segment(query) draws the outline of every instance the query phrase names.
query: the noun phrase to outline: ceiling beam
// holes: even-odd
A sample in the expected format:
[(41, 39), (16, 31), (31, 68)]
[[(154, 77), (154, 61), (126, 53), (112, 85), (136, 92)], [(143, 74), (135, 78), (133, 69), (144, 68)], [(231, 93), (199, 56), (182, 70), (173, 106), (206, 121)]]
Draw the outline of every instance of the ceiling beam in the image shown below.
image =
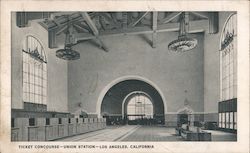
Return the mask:
[(122, 12), (122, 27), (123, 29), (127, 29), (128, 27), (128, 13), (126, 12)]
[(157, 22), (158, 12), (153, 12), (153, 19), (152, 17), (153, 21), (151, 22), (153, 22), (152, 26), (153, 24), (152, 28), (153, 30), (152, 39), (152, 47), (155, 48), (156, 48), (157, 38)]
[(191, 12), (192, 14), (196, 16), (204, 19), (208, 19), (209, 17), (209, 13), (203, 12)]
[(71, 16), (78, 13), (79, 12), (57, 12), (55, 13), (51, 13), (50, 15), (50, 19), (54, 20), (57, 15), (59, 17), (64, 16)]
[(89, 28), (84, 25), (83, 25), (79, 23), (76, 23), (72, 25), (74, 26), (74, 27), (85, 32), (91, 32)]
[(105, 30), (108, 28), (105, 21), (104, 17), (100, 15), (99, 18), (100, 23), (101, 27)]
[(173, 13), (172, 13), (165, 18), (160, 21), (162, 23), (168, 23), (180, 15), (181, 15), (182, 12), (175, 12)]
[(84, 12), (80, 14), (82, 15), (82, 16), (92, 31), (96, 39), (97, 40), (98, 40), (100, 46), (104, 51), (108, 51), (108, 49), (102, 41), (99, 36), (99, 32), (93, 21), (91, 19), (87, 12)]
[[(57, 28), (55, 30), (54, 28), (53, 30), (58, 31), (56, 33), (56, 35), (59, 35), (66, 30), (69, 26), (70, 25), (73, 23), (70, 21), (70, 17), (68, 15), (68, 20), (65, 22), (68, 24), (63, 24), (59, 22), (59, 19), (54, 19), (52, 20), (55, 25), (56, 23)], [(50, 29), (51, 31), (52, 29)]]
[(107, 14), (109, 13), (101, 13), (101, 17), (102, 15), (109, 23), (111, 27), (115, 27), (118, 28), (119, 26), (120, 25), (116, 22), (118, 21), (116, 21), (113, 19), (112, 18), (112, 14), (111, 17)]
[[(56, 35), (59, 35), (69, 27), (65, 25), (65, 26), (58, 28), (60, 30), (57, 30)], [(51, 29), (50, 31), (52, 31)]]
[(60, 22), (57, 21), (59, 20), (53, 19), (55, 20), (51, 20), (59, 27), (62, 27), (63, 25), (62, 26)]
[(44, 21), (39, 21), (41, 22), (37, 22), (45, 29), (48, 30), (48, 26), (47, 25)]
[(87, 12), (84, 12), (80, 14), (82, 15), (82, 16), (92, 31), (95, 36), (98, 36), (99, 34), (99, 32), (93, 21), (91, 19)]
[[(69, 20), (65, 20), (64, 22), (60, 22), (60, 26), (64, 26), (70, 23), (78, 22), (83, 21), (83, 19), (81, 15), (78, 17), (72, 18)], [(57, 24), (52, 21), (54, 20), (48, 20), (51, 21), (55, 24), (54, 25), (49, 27), (47, 25), (47, 29), (52, 30), (54, 30), (60, 28)], [(56, 19), (59, 20), (61, 19), (59, 18), (66, 18), (64, 17), (60, 17)], [(59, 21), (56, 22), (59, 23)]]
[[(100, 33), (99, 32), (99, 37), (112, 36), (132, 35), (145, 34), (153, 34), (154, 32), (152, 28), (153, 27), (144, 26), (146, 27), (136, 27), (125, 29), (126, 30), (122, 29), (107, 30)], [(208, 30), (208, 20), (199, 20), (197, 21), (190, 21), (189, 24), (189, 32), (187, 33), (195, 33), (204, 32)], [(169, 24), (157, 25), (157, 28), (156, 33), (169, 32), (175, 32), (179, 31), (179, 23), (167, 23)], [(82, 40), (86, 40), (95, 39), (95, 36), (85, 33), (78, 33), (74, 35), (78, 41)]]
[(137, 20), (129, 24), (129, 27), (133, 27), (139, 23), (148, 13), (149, 12), (145, 12), (145, 13), (141, 15), (141, 16), (137, 18)]
[(111, 18), (114, 23), (116, 27), (116, 28), (120, 28), (121, 27), (121, 23), (117, 21), (116, 14), (114, 13), (109, 13), (111, 14)]
[(76, 22), (74, 19), (74, 21), (70, 19), (70, 16), (68, 16), (68, 21), (67, 19), (66, 24), (62, 23), (59, 22), (59, 19), (56, 19), (52, 20), (54, 24), (55, 23), (57, 27), (56, 29), (49, 29), (51, 30), (55, 30), (56, 31), (56, 35), (59, 35), (66, 30), (69, 26), (70, 25), (76, 24), (74, 23)]

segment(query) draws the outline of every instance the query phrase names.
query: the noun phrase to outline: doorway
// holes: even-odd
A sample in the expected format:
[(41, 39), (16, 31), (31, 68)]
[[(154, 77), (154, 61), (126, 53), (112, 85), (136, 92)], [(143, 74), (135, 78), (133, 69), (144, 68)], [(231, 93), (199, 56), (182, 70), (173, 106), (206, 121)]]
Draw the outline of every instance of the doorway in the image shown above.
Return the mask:
[[(150, 84), (146, 82), (139, 80), (134, 79), (122, 81), (114, 85), (106, 91), (106, 93), (103, 98), (101, 104), (101, 116), (106, 118), (108, 122), (112, 125), (121, 124), (136, 124), (147, 124), (146, 120), (154, 119), (154, 123), (164, 124), (165, 118), (164, 114), (164, 110), (165, 106), (162, 98), (159, 92)], [(132, 98), (134, 102), (129, 105), (129, 111), (131, 106), (133, 109), (131, 111), (127, 112), (127, 105)], [(133, 93), (138, 93), (136, 94)], [(104, 114), (109, 114), (107, 115)]]
[(149, 125), (153, 124), (153, 104), (151, 100), (144, 94), (140, 92), (132, 94), (132, 98), (130, 98), (126, 106), (127, 107), (126, 112), (126, 114), (127, 124), (132, 125)]

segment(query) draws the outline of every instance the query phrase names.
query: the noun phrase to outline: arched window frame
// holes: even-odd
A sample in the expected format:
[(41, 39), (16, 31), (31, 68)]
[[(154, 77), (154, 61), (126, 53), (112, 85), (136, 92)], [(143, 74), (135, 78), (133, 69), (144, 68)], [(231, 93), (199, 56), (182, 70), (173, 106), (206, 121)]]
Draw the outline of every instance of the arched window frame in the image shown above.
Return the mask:
[[(220, 101), (223, 101), (231, 99), (237, 98), (237, 15), (236, 13), (232, 13), (228, 18), (226, 21), (221, 34), (220, 43)], [(231, 34), (231, 36), (228, 35)], [(229, 43), (224, 43), (227, 42)]]
[(219, 128), (229, 130), (237, 130), (237, 15), (236, 13), (232, 13), (228, 18), (226, 21), (221, 34), (220, 43), (220, 99), (218, 111), (219, 115), (219, 125), (218, 123)]
[(46, 105), (47, 103), (47, 60), (46, 53), (41, 42), (35, 37), (31, 35), (27, 35), (23, 43), (22, 54), (22, 85), (23, 89), (22, 92), (22, 96), (23, 102), (29, 103), (42, 104)]
[[(146, 118), (153, 118), (153, 104), (150, 98), (145, 95), (141, 94), (139, 95), (135, 94), (129, 101), (127, 105), (127, 115), (142, 115), (144, 114)], [(140, 116), (136, 117), (137, 116), (129, 116), (129, 119), (133, 120), (134, 119), (140, 118)]]

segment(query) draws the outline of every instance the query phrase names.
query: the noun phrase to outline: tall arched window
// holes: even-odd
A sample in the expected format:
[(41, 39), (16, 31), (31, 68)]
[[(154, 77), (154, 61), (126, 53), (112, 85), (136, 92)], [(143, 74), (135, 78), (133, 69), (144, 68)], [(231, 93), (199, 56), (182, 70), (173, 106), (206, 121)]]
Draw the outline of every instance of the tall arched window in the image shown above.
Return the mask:
[(43, 47), (39, 40), (37, 39), (33, 36), (30, 35), (26, 37), (24, 42), (23, 43), (22, 55), (23, 57), (23, 63), (22, 67), (23, 73), (23, 83), (22, 81), (23, 87), (23, 102), (41, 104), (46, 104), (47, 102), (47, 61), (45, 52)]
[(222, 31), (220, 43), (220, 92), (219, 113), (219, 127), (224, 129), (235, 130), (237, 129), (237, 14), (233, 13), (235, 14), (230, 15), (230, 16), (226, 22)]
[(220, 58), (221, 64), (220, 62), (221, 68), (221, 96), (221, 101), (232, 99), (237, 97), (237, 63), (236, 59), (237, 53), (237, 18), (236, 14), (232, 14), (228, 20), (227, 21), (222, 32), (220, 46)]
[(131, 120), (132, 120), (143, 117), (144, 118), (153, 118), (153, 106), (151, 101), (147, 96), (140, 94), (139, 95), (135, 94), (135, 96), (129, 100), (127, 107), (127, 111), (128, 119)]

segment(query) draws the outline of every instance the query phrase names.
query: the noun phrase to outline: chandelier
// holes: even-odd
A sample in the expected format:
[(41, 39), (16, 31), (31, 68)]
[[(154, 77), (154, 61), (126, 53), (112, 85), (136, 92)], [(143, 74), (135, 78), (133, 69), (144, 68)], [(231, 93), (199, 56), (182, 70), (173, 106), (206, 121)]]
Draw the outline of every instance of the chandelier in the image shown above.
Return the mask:
[(56, 56), (59, 58), (66, 60), (75, 60), (80, 59), (80, 53), (74, 50), (72, 50), (71, 46), (68, 46), (66, 44), (64, 49), (60, 49), (56, 51)]
[(75, 60), (80, 59), (80, 53), (72, 49), (73, 44), (72, 41), (73, 37), (72, 30), (72, 25), (68, 25), (67, 32), (66, 30), (65, 47), (62, 49), (60, 49), (56, 51), (56, 56), (59, 58), (66, 60)]
[(197, 39), (191, 38), (187, 36), (188, 28), (189, 24), (188, 19), (189, 21), (189, 15), (186, 11), (185, 13), (182, 13), (180, 19), (180, 29), (178, 39), (173, 41), (169, 43), (168, 48), (171, 51), (179, 52), (183, 52), (191, 50), (197, 46)]

